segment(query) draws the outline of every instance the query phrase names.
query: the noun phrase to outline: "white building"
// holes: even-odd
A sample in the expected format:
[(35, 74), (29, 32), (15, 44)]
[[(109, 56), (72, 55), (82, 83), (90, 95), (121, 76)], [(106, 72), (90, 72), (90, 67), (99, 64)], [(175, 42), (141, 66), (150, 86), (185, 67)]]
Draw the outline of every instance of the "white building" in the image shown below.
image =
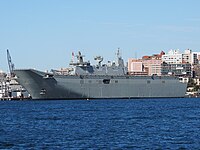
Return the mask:
[(180, 53), (179, 50), (170, 50), (168, 53), (168, 54), (163, 55), (162, 58), (162, 62), (166, 62), (168, 64), (192, 64), (190, 65), (198, 64), (199, 62), (199, 60), (198, 60), (200, 57), (200, 52), (192, 52), (192, 50), (188, 49), (187, 49), (183, 52), (185, 53)]
[(163, 55), (162, 58), (162, 62), (164, 62), (168, 64), (181, 64), (183, 59), (183, 55), (178, 51), (180, 50), (170, 50), (168, 53), (168, 54)]
[(195, 65), (199, 63), (199, 60), (200, 52), (192, 52), (192, 50), (188, 49), (184, 51), (186, 52), (183, 54), (183, 63), (190, 63), (191, 65)]
[(188, 49), (187, 48), (183, 54), (182, 54), (183, 56), (182, 60), (183, 58), (182, 62), (183, 64), (187, 63), (192, 64), (192, 59), (191, 61), (192, 57), (192, 50)]
[(199, 64), (199, 60), (200, 52), (192, 52), (191, 57), (191, 64), (195, 64), (193, 65)]

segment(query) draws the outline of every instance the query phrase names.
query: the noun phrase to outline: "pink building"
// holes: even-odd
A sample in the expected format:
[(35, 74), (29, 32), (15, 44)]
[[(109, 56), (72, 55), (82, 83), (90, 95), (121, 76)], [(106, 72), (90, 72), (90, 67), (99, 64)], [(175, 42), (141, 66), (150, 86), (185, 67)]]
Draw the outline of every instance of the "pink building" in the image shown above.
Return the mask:
[(137, 59), (133, 59), (131, 58), (129, 59), (128, 60), (128, 70), (129, 74), (134, 75), (147, 75), (147, 72), (144, 67), (142, 60)]
[(162, 51), (160, 54), (155, 54), (151, 56), (143, 56), (142, 59), (134, 59), (130, 58), (128, 61), (128, 70), (129, 74), (134, 75), (147, 75), (151, 76), (152, 75), (156, 75), (160, 76), (161, 74), (161, 69), (162, 59), (161, 61), (162, 55), (166, 54)]
[(160, 76), (161, 74), (161, 66), (162, 60), (156, 59), (151, 59), (149, 60), (142, 60), (143, 64), (145, 68), (148, 68), (148, 75), (152, 76), (150, 75), (156, 75)]

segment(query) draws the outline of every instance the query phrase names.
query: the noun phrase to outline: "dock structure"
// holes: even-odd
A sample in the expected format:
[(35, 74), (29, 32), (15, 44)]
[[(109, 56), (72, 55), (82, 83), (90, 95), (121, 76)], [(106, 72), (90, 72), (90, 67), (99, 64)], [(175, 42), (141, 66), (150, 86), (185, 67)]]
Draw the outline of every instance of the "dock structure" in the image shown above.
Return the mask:
[(8, 96), (9, 98), (9, 88), (6, 78), (7, 75), (1, 71), (0, 74), (0, 99), (5, 99), (6, 97), (6, 100)]
[(17, 82), (16, 81), (13, 76), (8, 75), (5, 73), (1, 71), (0, 72), (0, 100), (19, 100), (30, 99), (30, 97), (27, 91)]

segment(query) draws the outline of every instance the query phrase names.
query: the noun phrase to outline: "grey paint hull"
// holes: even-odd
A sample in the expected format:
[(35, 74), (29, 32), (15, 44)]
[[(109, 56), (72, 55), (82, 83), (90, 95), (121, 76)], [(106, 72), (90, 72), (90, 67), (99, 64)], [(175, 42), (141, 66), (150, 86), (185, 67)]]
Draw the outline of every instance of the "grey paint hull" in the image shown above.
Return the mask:
[(86, 76), (75, 76), (55, 75), (52, 77), (46, 77), (44, 72), (42, 72), (35, 70), (30, 69), (26, 70), (15, 70), (15, 74), (17, 75), (17, 79), (20, 84), (26, 88), (26, 89), (31, 95), (33, 99), (90, 99), (113, 98), (155, 98), (178, 97), (184, 97), (185, 95), (187, 84), (178, 82), (180, 81), (177, 78), (169, 77), (153, 77), (148, 76), (144, 77), (142, 76), (138, 77), (130, 76), (94, 76), (90, 75)]

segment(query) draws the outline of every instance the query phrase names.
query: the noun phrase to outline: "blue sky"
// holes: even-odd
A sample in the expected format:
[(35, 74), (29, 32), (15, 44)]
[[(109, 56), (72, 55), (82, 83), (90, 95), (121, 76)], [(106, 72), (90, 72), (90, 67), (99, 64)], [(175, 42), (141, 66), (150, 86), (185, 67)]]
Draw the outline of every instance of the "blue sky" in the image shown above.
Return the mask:
[(0, 70), (8, 71), (6, 56), (6, 49), (9, 49), (16, 68), (35, 68), (41, 70), (47, 70), (64, 67), (68, 67), (68, 64), (71, 59), (71, 53), (81, 51), (86, 56), (85, 59), (94, 63), (93, 56), (102, 55), (106, 61), (115, 59), (115, 52), (119, 46), (123, 57), (126, 62), (128, 58), (135, 57), (139, 58), (144, 55), (149, 55), (160, 52), (162, 49), (166, 52), (170, 49), (177, 49), (184, 50), (189, 48), (195, 51), (200, 51), (200, 0), (110, 0), (0, 0)]

